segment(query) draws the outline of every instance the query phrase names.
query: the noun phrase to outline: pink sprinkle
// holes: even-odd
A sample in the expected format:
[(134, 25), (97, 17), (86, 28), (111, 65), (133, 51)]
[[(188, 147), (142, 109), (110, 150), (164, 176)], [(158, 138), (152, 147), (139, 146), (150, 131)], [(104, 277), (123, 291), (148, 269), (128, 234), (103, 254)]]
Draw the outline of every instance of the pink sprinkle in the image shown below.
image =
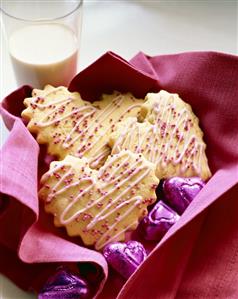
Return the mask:
[(62, 177), (57, 173), (54, 173), (55, 178), (58, 179)]
[(93, 217), (89, 214), (84, 214), (82, 220), (83, 218), (83, 221), (87, 220), (92, 218)]
[(99, 202), (98, 204), (97, 202), (97, 207), (100, 208), (103, 206), (103, 203)]

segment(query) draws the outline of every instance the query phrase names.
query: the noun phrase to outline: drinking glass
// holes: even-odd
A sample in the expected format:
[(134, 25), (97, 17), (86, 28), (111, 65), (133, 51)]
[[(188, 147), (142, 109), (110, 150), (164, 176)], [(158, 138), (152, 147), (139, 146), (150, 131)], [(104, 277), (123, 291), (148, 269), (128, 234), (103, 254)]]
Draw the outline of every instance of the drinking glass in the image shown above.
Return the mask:
[(36, 88), (43, 88), (46, 84), (50, 84), (54, 86), (67, 86), (77, 71), (77, 63), (79, 51), (80, 39), (82, 23), (82, 10), (83, 0), (59, 0), (39, 1), (31, 0), (26, 1), (18, 0), (13, 1), (5, 0), (1, 1), (2, 26), (2, 34), (6, 39), (10, 56), (18, 85), (28, 84)]

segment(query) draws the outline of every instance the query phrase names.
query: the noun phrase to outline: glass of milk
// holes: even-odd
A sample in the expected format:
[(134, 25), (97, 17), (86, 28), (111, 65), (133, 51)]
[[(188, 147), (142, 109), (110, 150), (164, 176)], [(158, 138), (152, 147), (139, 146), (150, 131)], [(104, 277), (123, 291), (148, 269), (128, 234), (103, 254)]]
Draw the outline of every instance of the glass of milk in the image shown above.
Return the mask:
[(1, 33), (6, 39), (17, 82), (19, 86), (26, 84), (36, 88), (43, 88), (46, 84), (50, 84), (54, 86), (67, 86), (77, 71), (77, 63), (80, 41), (82, 18), (82, 1), (60, 0), (42, 0), (37, 1), (33, 0), (28, 1), (18, 0), (13, 1), (5, 0), (1, 0), (1, 9), (3, 24)]

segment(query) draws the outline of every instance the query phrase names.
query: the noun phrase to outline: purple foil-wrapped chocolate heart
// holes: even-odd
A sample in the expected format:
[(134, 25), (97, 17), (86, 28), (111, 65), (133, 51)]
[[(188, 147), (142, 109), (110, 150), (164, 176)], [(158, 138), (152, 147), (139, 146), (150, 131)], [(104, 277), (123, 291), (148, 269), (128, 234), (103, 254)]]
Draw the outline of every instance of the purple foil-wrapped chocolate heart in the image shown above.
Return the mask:
[(87, 284), (84, 280), (77, 276), (72, 274), (68, 270), (64, 269), (60, 269), (51, 277), (48, 280), (39, 294), (38, 299), (67, 299), (71, 298), (84, 299), (89, 298), (89, 289)]
[(109, 264), (110, 265), (125, 278), (128, 279), (143, 261), (146, 259), (147, 255), (145, 250), (142, 244), (136, 241), (129, 241), (125, 243), (119, 242), (115, 242), (108, 245), (104, 248), (103, 254)]
[(169, 229), (173, 224), (175, 224), (180, 217), (177, 213), (168, 206), (162, 201), (159, 201), (153, 208), (146, 217), (143, 218), (139, 225), (138, 229), (141, 235), (143, 235), (144, 239), (151, 241), (159, 241)]
[(179, 214), (183, 213), (187, 207), (198, 193), (204, 186), (206, 184), (198, 177), (184, 178), (178, 177), (174, 177), (164, 181), (163, 188), (164, 194), (166, 199), (170, 206), (174, 208)]

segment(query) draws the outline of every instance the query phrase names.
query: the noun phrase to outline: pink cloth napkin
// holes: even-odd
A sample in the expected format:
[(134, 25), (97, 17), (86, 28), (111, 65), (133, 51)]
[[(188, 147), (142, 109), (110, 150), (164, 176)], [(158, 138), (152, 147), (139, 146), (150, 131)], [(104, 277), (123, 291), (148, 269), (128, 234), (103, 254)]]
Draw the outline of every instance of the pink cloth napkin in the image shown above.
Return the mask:
[(1, 166), (1, 181), (0, 189), (3, 203), (0, 209), (0, 270), (22, 288), (38, 290), (49, 274), (61, 263), (72, 265), (76, 262), (92, 262), (102, 269), (103, 277), (98, 288), (98, 297), (102, 299), (117, 298), (123, 299), (166, 298), (238, 298), (238, 216), (238, 99), (238, 58), (230, 55), (208, 52), (199, 52), (149, 57), (140, 52), (129, 63), (110, 51), (74, 78), (69, 87), (71, 91), (79, 91), (85, 99), (94, 100), (103, 92), (115, 90), (132, 92), (137, 96), (143, 96), (149, 91), (157, 91), (161, 89), (179, 93), (184, 100), (192, 105), (194, 111), (199, 118), (201, 126), (204, 131), (208, 157), (213, 176), (191, 204), (180, 219), (154, 248), (147, 259), (126, 283), (113, 272), (107, 277), (107, 265), (102, 255), (95, 251), (84, 248), (77, 240), (67, 237), (64, 231), (54, 228), (49, 218), (39, 206), (37, 196), (37, 174), (43, 165), (43, 150), (38, 160), (39, 147), (20, 119), (20, 114), (23, 108), (22, 102), (24, 98), (30, 95), (31, 88), (26, 86), (9, 95), (2, 103), (1, 113), (6, 124), (11, 131), (8, 140), (1, 150), (0, 158)]

